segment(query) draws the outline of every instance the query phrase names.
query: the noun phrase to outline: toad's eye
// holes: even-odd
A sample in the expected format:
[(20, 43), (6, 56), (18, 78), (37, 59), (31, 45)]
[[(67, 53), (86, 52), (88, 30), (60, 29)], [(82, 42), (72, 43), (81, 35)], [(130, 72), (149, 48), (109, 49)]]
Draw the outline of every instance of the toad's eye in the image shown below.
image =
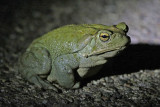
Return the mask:
[(107, 33), (101, 33), (99, 36), (100, 40), (104, 42), (106, 42), (110, 39), (110, 35)]

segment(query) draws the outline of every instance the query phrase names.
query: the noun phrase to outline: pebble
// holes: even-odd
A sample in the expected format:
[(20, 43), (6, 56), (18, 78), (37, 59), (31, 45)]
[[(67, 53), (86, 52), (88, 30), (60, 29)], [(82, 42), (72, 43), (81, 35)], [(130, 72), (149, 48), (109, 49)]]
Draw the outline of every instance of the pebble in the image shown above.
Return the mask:
[(42, 102), (43, 104), (47, 104), (48, 101), (47, 100), (43, 100)]
[(94, 80), (92, 81), (93, 85), (97, 85), (98, 83), (98, 82)]

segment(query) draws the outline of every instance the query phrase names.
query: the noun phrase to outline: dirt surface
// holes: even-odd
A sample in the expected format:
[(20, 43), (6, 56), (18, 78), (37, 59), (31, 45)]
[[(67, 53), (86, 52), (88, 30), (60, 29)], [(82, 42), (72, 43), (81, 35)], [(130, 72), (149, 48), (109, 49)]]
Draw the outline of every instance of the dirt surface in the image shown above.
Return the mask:
[[(53, 107), (51, 106), (66, 107), (102, 106), (135, 107), (139, 106), (148, 107), (156, 107), (160, 106), (160, 34), (160, 0), (134, 0), (130, 1), (126, 0), (77, 0), (75, 3), (71, 0), (41, 0), (37, 1), (25, 0), (6, 1), (2, 0), (0, 12), (0, 106), (7, 107), (19, 106), (32, 107), (36, 106)], [(82, 88), (75, 90), (67, 90), (60, 88), (60, 92), (55, 92), (51, 90), (45, 90), (37, 88), (34, 85), (27, 82), (19, 75), (14, 67), (19, 57), (34, 39), (53, 29), (63, 25), (69, 24), (92, 23), (110, 25), (119, 23), (119, 22), (123, 21), (127, 23), (130, 29), (128, 33), (132, 41), (131, 45), (117, 57), (113, 58), (112, 62), (105, 64), (100, 73), (95, 76), (84, 81)]]

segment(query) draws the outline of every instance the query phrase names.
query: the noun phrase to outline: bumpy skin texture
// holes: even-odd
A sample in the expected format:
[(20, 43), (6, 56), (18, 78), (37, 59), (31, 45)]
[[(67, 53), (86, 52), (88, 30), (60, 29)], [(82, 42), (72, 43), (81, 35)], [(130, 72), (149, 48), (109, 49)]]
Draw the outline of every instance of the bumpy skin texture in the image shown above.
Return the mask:
[(126, 34), (128, 30), (128, 26), (123, 22), (117, 25), (111, 26), (102, 25), (98, 24), (91, 24), (71, 25), (67, 25), (56, 29), (48, 33), (33, 41), (26, 51), (19, 59), (18, 65), (18, 70), (22, 75), (25, 78), (30, 82), (33, 83), (39, 87), (42, 87), (46, 89), (52, 89), (57, 90), (52, 83), (57, 83), (61, 86), (65, 88), (80, 88), (80, 81), (77, 80), (75, 74), (79, 76), (81, 79), (89, 77), (96, 74), (100, 70), (101, 66), (107, 62), (107, 58), (110, 58), (116, 55), (120, 51), (124, 49), (130, 42), (130, 38)]

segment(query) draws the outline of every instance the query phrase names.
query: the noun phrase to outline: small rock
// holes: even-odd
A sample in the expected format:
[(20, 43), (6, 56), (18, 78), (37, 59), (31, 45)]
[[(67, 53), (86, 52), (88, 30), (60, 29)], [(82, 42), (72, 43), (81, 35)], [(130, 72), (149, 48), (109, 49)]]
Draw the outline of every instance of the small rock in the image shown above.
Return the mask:
[(99, 84), (98, 83), (98, 82), (94, 80), (91, 82), (95, 85)]
[(47, 100), (43, 100), (42, 102), (43, 104), (47, 104), (48, 101)]

